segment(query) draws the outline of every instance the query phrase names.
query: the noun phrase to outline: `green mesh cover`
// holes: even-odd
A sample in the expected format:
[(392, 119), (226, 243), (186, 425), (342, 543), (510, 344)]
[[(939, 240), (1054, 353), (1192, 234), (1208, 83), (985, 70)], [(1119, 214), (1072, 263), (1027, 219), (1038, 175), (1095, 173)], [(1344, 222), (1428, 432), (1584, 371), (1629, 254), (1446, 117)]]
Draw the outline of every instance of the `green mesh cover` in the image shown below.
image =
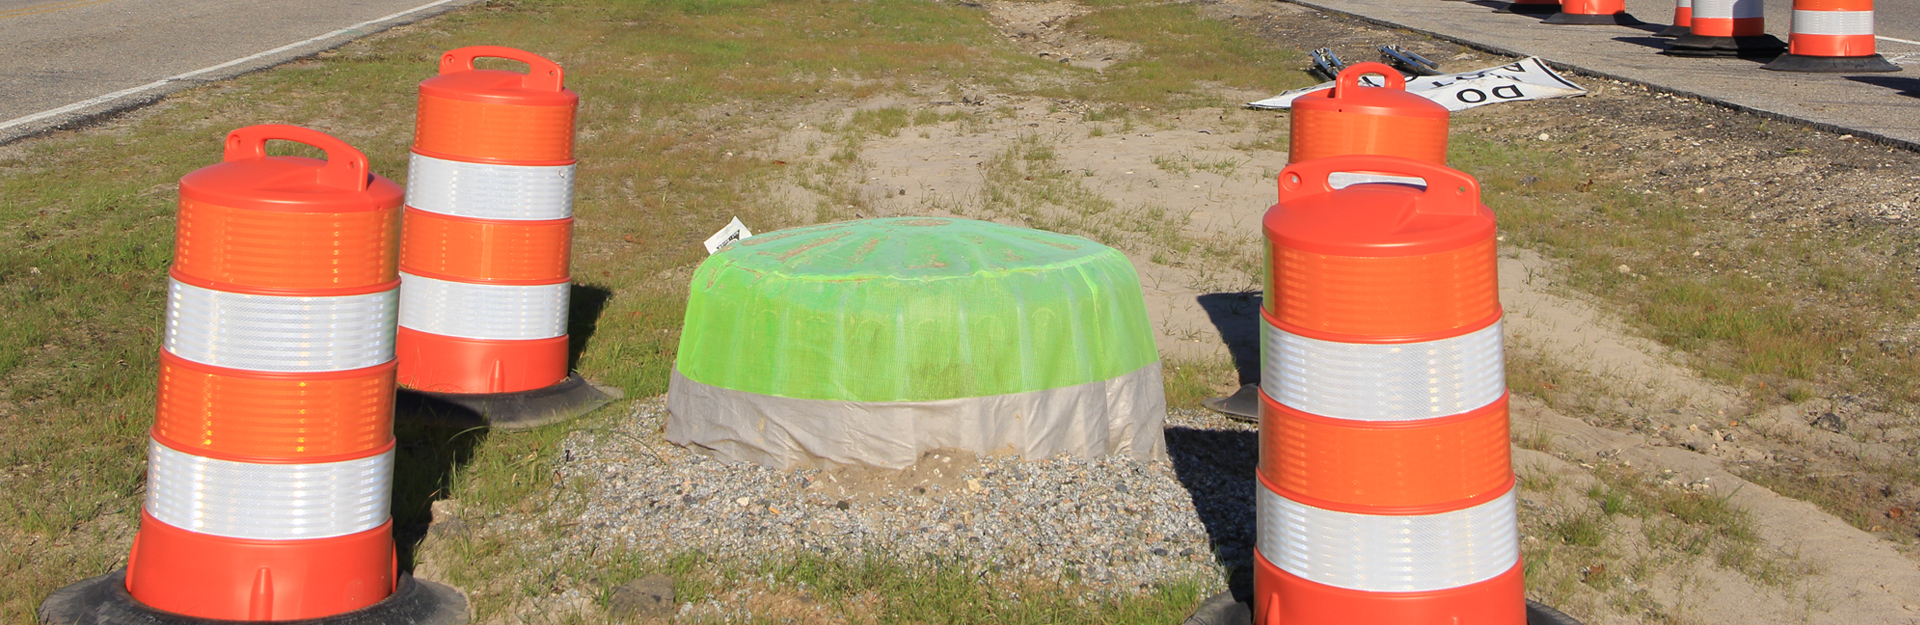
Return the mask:
[(694, 274), (676, 367), (687, 379), (722, 388), (789, 398), (858, 401), (922, 401), (1028, 392), (1112, 379), (1158, 360), (1137, 274), (1122, 253), (1083, 238), (965, 219), (908, 217), (823, 224), (753, 236), (710, 256)]

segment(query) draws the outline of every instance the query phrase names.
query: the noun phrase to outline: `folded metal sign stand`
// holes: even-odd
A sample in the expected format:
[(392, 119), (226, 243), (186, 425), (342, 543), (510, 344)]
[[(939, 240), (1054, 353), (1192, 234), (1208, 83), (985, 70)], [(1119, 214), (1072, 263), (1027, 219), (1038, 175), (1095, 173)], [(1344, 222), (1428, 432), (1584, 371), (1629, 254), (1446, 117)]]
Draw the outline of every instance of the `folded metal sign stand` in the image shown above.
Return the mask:
[[(1430, 99), (1453, 111), (1499, 102), (1511, 102), (1586, 95), (1587, 90), (1557, 74), (1537, 57), (1530, 57), (1510, 64), (1471, 72), (1406, 78), (1406, 91)], [(1334, 86), (1331, 82), (1288, 91), (1272, 97), (1247, 104), (1250, 109), (1290, 109), (1293, 101), (1301, 96)], [(1369, 76), (1361, 79), (1361, 85), (1377, 87), (1386, 85), (1379, 77)]]

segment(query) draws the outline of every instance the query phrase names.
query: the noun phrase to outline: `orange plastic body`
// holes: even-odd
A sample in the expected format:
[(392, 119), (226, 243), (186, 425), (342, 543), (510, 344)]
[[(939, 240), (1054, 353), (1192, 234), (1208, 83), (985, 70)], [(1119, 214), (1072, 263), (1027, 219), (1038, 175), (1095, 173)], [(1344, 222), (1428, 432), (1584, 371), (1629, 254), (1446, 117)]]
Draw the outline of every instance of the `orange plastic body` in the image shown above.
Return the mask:
[[(564, 87), (564, 70), (548, 59), (516, 49), (493, 46), (472, 46), (443, 53), (438, 75), (420, 83), (414, 151), (427, 156), (461, 161), (527, 165), (561, 165), (573, 162), (574, 118), (579, 96)], [(528, 63), (528, 73), (475, 69), (476, 58), (503, 58)]]
[(1876, 54), (1875, 36), (1871, 35), (1806, 35), (1795, 33), (1789, 36), (1789, 53), (1798, 55), (1822, 57), (1862, 57)]
[(1740, 37), (1759, 36), (1764, 34), (1764, 17), (1742, 18), (1704, 18), (1696, 17), (1690, 20), (1691, 34), (1710, 37)]
[(206, 619), (276, 621), (325, 617), (359, 609), (384, 599), (393, 591), (397, 576), (397, 559), (391, 534), (391, 521), (366, 532), (324, 539), (272, 541), (229, 538), (191, 532), (164, 524), (142, 511), (140, 529), (128, 559), (127, 588), (134, 598), (152, 608)]
[[(1294, 100), (1292, 107), (1289, 161), (1297, 162), (1339, 155), (1374, 154), (1398, 156), (1440, 164), (1446, 163), (1449, 112), (1444, 107), (1428, 99), (1405, 92), (1405, 80), (1397, 71), (1381, 63), (1365, 62), (1351, 65), (1339, 74), (1335, 87), (1311, 93)], [(1388, 86), (1383, 88), (1365, 87), (1359, 84), (1360, 76), (1374, 73), (1385, 78)]]
[(367, 211), (343, 212), (293, 212), (238, 209), (196, 201), (182, 196), (176, 235), (175, 271), (223, 285), (281, 290), (312, 290), (365, 287), (397, 280), (396, 265), (401, 212), (398, 205)]
[(188, 361), (163, 350), (160, 356), (160, 383), (153, 434), (175, 448), (207, 456), (278, 457), (316, 463), (321, 458), (357, 454), (386, 445), (392, 440), (392, 418), (396, 363), (392, 362), (357, 370), (321, 373), (268, 373), (223, 368)]
[(1304, 413), (1276, 401), (1260, 392), (1260, 472), (1277, 492), (1295, 501), (1325, 509), (1368, 514), (1431, 514), (1467, 508), (1503, 495), (1512, 483), (1507, 399), (1458, 415), (1413, 421), (1375, 422), (1338, 419)]
[(450, 216), (409, 207), (405, 212), (399, 264), (407, 273), (460, 282), (531, 285), (560, 283), (569, 280), (572, 219), (529, 221), (495, 220)]
[[(1269, 263), (1264, 303), (1274, 323), (1287, 331), (1314, 338), (1365, 337), (1368, 342), (1422, 341), (1458, 335), (1463, 329), (1484, 327), (1499, 316), (1494, 217), (1479, 201), (1478, 185), (1471, 177), (1440, 165), (1391, 156), (1357, 155), (1319, 159), (1289, 165), (1280, 175), (1280, 201), (1262, 218)], [(1331, 173), (1363, 171), (1422, 178), (1429, 185), (1423, 190), (1400, 184), (1358, 184), (1334, 191), (1327, 182)]]
[(400, 327), (396, 339), (399, 384), (409, 388), (444, 393), (509, 393), (545, 388), (566, 379), (568, 370), (568, 339), (566, 335), (545, 339), (523, 340), (484, 340), (444, 336)]
[(1577, 15), (1617, 15), (1625, 12), (1624, 0), (1563, 0), (1561, 4), (1563, 13)]
[(1286, 572), (1256, 552), (1254, 584), (1254, 625), (1526, 625), (1525, 591), (1521, 563), (1489, 580), (1450, 589), (1419, 592), (1368, 592), (1339, 588), (1309, 581)]
[(1676, 6), (1672, 24), (1673, 26), (1682, 27), (1691, 27), (1692, 10), (1690, 6)]

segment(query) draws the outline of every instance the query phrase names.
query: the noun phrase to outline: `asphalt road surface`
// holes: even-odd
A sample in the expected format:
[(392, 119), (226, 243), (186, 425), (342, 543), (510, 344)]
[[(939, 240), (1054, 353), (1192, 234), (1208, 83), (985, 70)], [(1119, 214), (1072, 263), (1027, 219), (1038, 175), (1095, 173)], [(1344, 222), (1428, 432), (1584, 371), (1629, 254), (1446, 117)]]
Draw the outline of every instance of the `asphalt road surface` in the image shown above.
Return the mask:
[[(198, 81), (218, 79), (296, 58), (402, 23), (425, 18), (472, 0), (203, 0), (0, 0), (0, 115), (0, 143), (46, 126), (116, 109), (113, 101), (53, 118), (21, 121), (38, 114), (303, 42), (291, 49), (247, 60), (230, 67), (189, 77), (179, 85), (157, 86), (144, 92), (116, 98), (138, 103)], [(436, 5), (374, 25), (367, 22), (431, 4)], [(336, 34), (321, 41), (308, 41), (331, 33)], [(352, 33), (334, 32), (359, 25)]]

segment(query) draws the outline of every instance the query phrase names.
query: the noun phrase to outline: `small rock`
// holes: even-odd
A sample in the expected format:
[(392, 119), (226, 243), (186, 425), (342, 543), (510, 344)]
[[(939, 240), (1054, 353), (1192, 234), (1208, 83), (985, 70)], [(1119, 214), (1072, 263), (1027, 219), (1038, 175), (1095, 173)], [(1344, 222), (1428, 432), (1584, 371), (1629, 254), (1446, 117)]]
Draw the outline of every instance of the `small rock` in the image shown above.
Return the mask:
[(1623, 274), (1632, 274), (1632, 268), (1628, 265), (1623, 264), (1616, 267), (1616, 272)]
[(1813, 426), (1833, 432), (1838, 433), (1844, 433), (1846, 430), (1846, 426), (1843, 420), (1832, 412), (1824, 413), (1812, 421)]
[(1550, 134), (1544, 132), (1538, 135), (1538, 140), (1543, 141), (1549, 141), (1551, 138)]
[(653, 575), (627, 582), (614, 590), (609, 602), (609, 612), (617, 619), (659, 619), (674, 616), (676, 605), (673, 581), (666, 576)]

